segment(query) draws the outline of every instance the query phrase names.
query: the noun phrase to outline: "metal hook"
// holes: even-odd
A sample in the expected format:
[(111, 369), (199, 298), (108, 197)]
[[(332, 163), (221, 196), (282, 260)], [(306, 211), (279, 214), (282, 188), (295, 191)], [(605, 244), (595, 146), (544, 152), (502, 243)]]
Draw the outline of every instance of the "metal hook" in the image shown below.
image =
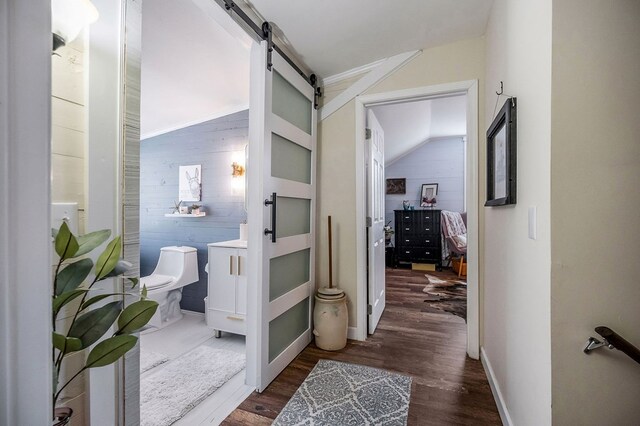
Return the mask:
[(500, 81), (500, 92), (496, 92), (496, 95), (501, 96), (499, 95), (503, 95), (504, 92), (503, 87), (503, 81)]

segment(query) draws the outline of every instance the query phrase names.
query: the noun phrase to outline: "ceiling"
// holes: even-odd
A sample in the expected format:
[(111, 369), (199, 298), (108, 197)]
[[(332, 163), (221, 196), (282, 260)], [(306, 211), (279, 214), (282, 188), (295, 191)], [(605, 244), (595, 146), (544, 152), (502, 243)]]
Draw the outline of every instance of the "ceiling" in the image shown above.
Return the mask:
[(484, 34), (493, 0), (404, 0), (400, 1), (380, 0), (350, 0), (346, 1), (330, 0), (297, 0), (293, 1), (247, 0), (265, 19), (274, 22), (298, 57), (319, 76), (324, 78), (403, 52), (436, 46)]
[(384, 142), (385, 164), (389, 164), (409, 153), (422, 144), (432, 139), (453, 136), (466, 135), (466, 95), (459, 96), (372, 107), (374, 113), (384, 131)]
[[(144, 0), (142, 16), (141, 112), (141, 135), (142, 139), (246, 109), (249, 103), (249, 64), (250, 46), (230, 34), (211, 17), (222, 9), (213, 2), (190, 0)], [(209, 7), (219, 9), (205, 10)]]

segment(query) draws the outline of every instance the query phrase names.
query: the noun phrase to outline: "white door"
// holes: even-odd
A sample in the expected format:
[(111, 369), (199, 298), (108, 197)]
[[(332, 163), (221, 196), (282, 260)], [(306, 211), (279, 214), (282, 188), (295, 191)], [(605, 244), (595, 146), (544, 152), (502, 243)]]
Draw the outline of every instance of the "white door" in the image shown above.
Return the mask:
[(385, 224), (385, 189), (384, 166), (384, 132), (373, 112), (370, 108), (367, 112), (367, 128), (368, 128), (366, 144), (367, 160), (367, 217), (368, 235), (368, 333), (373, 335), (385, 307), (385, 238), (383, 229)]
[[(267, 70), (267, 43), (253, 45), (251, 61), (250, 152), (247, 170), (249, 182), (249, 201), (248, 220), (250, 237), (248, 246), (249, 280), (248, 286), (249, 298), (248, 315), (255, 308), (255, 322), (249, 323), (248, 342), (254, 330), (257, 355), (255, 377), (257, 391), (262, 391), (311, 341), (311, 315), (315, 288), (314, 269), (316, 112), (314, 108), (314, 88), (291, 67), (276, 51), (272, 52), (272, 68)], [(248, 376), (253, 373), (248, 364)]]

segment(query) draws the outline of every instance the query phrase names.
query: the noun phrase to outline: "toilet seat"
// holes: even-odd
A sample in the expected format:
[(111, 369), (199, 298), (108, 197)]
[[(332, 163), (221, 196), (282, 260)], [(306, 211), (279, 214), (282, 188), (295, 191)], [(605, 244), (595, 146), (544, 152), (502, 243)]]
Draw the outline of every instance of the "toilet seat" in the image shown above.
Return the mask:
[(174, 278), (170, 276), (166, 275), (156, 274), (141, 278), (141, 286), (145, 285), (148, 291), (158, 289), (165, 287), (169, 285), (173, 282)]

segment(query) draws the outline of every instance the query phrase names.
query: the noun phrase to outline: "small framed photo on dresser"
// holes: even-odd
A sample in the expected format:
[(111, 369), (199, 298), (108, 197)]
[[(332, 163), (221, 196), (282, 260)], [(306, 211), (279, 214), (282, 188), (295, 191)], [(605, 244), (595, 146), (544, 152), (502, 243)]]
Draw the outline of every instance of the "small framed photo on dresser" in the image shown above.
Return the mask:
[(422, 185), (420, 202), (420, 207), (434, 207), (436, 203), (436, 199), (438, 190), (438, 183), (431, 183)]

